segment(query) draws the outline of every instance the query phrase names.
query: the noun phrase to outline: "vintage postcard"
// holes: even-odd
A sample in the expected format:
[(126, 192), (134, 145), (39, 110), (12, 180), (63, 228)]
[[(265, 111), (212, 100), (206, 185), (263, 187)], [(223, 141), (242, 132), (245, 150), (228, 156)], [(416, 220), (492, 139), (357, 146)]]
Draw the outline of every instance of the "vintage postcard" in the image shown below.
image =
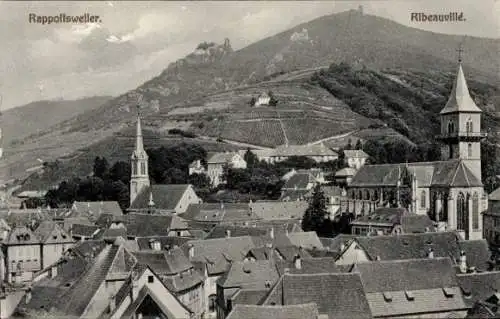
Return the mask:
[(500, 318), (500, 0), (393, 0), (353, 1), (0, 1), (0, 314), (0, 318), (187, 318), (245, 319)]

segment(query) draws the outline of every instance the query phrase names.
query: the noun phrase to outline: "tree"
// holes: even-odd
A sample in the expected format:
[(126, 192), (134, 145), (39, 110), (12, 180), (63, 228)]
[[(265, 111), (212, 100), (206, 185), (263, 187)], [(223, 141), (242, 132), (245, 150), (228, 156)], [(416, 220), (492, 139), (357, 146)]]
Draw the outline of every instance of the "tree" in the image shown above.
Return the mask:
[(94, 161), (93, 170), (93, 176), (101, 178), (104, 178), (106, 174), (107, 174), (109, 169), (109, 165), (105, 157), (96, 157)]
[(163, 183), (166, 184), (184, 184), (187, 182), (187, 178), (186, 173), (178, 168), (174, 167), (170, 167), (172, 168), (167, 169), (162, 176), (163, 178)]
[(253, 169), (255, 165), (259, 162), (258, 157), (252, 152), (250, 148), (249, 147), (244, 155), (244, 160), (245, 160), (247, 164), (247, 168), (252, 169)]
[(208, 188), (211, 186), (211, 182), (209, 177), (206, 174), (202, 173), (193, 173), (195, 174), (191, 174), (188, 178), (188, 183), (193, 185), (196, 189), (201, 189)]
[(353, 148), (352, 144), (352, 140), (350, 139), (348, 139), (348, 143), (347, 144), (344, 148), (346, 150), (352, 150)]
[(329, 213), (326, 208), (326, 197), (318, 184), (314, 189), (311, 201), (310, 201), (309, 205), (304, 214), (302, 222), (302, 227), (304, 231), (316, 231), (320, 235), (325, 235), (327, 226), (329, 219)]
[(270, 98), (269, 105), (272, 106), (276, 106), (278, 103), (278, 101), (274, 95), (275, 94), (271, 91), (269, 91), (268, 94)]
[(358, 139), (356, 143), (355, 148), (357, 150), (361, 150), (363, 149), (363, 145), (360, 139)]
[(111, 168), (109, 171), (109, 178), (113, 181), (121, 181), (126, 184), (129, 184), (130, 181), (131, 171), (130, 165), (128, 163), (121, 161), (117, 161)]
[(255, 97), (252, 97), (250, 101), (249, 100), (249, 104), (251, 107), (255, 106), (255, 105), (257, 101)]

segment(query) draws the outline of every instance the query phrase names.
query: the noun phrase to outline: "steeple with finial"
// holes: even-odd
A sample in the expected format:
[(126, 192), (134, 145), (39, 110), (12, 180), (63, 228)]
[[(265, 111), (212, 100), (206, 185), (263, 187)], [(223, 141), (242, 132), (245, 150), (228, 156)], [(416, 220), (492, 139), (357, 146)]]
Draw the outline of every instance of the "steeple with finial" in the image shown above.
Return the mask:
[(476, 104), (470, 94), (463, 70), (462, 65), (464, 51), (461, 44), (457, 50), (458, 54), (458, 68), (448, 100), (445, 106), (440, 112), (441, 124), (441, 134), (437, 137), (443, 142), (442, 151), (442, 160), (458, 159), (463, 161), (474, 174), (480, 182), (482, 177), (481, 170), (481, 159), (480, 142), (487, 134), (481, 131), (481, 115), (482, 111)]
[(134, 200), (139, 194), (150, 186), (150, 182), (148, 172), (148, 156), (144, 148), (142, 131), (141, 122), (140, 105), (142, 98), (139, 96), (137, 104), (137, 121), (136, 126), (135, 147), (131, 157), (131, 170), (130, 193), (130, 205), (132, 206)]

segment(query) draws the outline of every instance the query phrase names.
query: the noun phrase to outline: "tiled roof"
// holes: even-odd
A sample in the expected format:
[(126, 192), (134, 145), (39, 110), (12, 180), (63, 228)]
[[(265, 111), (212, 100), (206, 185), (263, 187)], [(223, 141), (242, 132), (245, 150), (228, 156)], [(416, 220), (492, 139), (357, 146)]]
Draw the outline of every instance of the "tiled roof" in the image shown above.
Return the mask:
[(336, 177), (343, 177), (354, 176), (357, 172), (357, 170), (353, 168), (347, 167), (345, 168), (343, 168), (337, 171), (335, 174)]
[(314, 182), (315, 184), (316, 180), (312, 174), (308, 173), (296, 173), (288, 179), (282, 187), (283, 190), (290, 189), (294, 190), (297, 189), (307, 189), (309, 184)]
[(40, 239), (27, 227), (22, 226), (24, 227), (16, 227), (11, 230), (8, 235), (6, 241), (5, 239), (5, 244), (10, 245), (19, 245), (34, 244), (38, 244), (40, 243)]
[(104, 213), (115, 215), (119, 216), (123, 214), (123, 212), (119, 205), (117, 201), (95, 201), (83, 202), (75, 201), (72, 207), (72, 211), (77, 214), (83, 214), (100, 215)]
[(310, 258), (312, 257), (310, 253), (306, 250), (296, 246), (277, 246), (275, 249), (278, 255), (286, 261), (293, 261), (293, 260), (297, 255), (301, 257), (302, 258)]
[(492, 201), (500, 201), (500, 187), (496, 189), (488, 195), (488, 199)]
[(274, 262), (267, 260), (257, 260), (255, 261), (246, 260), (239, 262), (233, 262), (227, 273), (222, 276), (218, 281), (218, 285), (219, 285), (225, 288), (234, 288), (236, 287), (244, 289), (260, 289), (271, 288), (271, 285), (275, 283), (279, 278), (278, 272), (274, 265)]
[(244, 236), (240, 237), (235, 237), (218, 239), (198, 240), (189, 241), (181, 247), (189, 257), (189, 248), (191, 244), (194, 250), (194, 257), (189, 259), (192, 261), (199, 261), (207, 264), (209, 272), (213, 274), (221, 273), (226, 271), (231, 262), (241, 261), (250, 249), (254, 248), (255, 244), (252, 238), (248, 236)]
[(358, 218), (351, 223), (354, 225), (379, 224), (385, 224), (392, 225), (401, 224), (401, 219), (403, 215), (410, 214), (405, 208), (394, 208), (382, 207), (377, 209), (369, 215), (362, 216)]
[(457, 282), (452, 262), (449, 258), (435, 258), (429, 259), (369, 262), (356, 264), (352, 272), (359, 272), (370, 307), (373, 316), (401, 316), (425, 313), (430, 314), (440, 312), (465, 310), (466, 306)]
[(436, 230), (434, 223), (429, 217), (428, 215), (409, 214), (401, 216), (401, 225), (404, 233), (423, 233), (427, 231), (431, 231), (431, 232)]
[(425, 162), (398, 164), (365, 165), (358, 170), (351, 183), (350, 187), (391, 186), (396, 186), (406, 168), (411, 174), (415, 173), (419, 187), (439, 186), (462, 187), (479, 187), (483, 185), (478, 179), (461, 160), (451, 160), (447, 161)]
[(256, 220), (259, 218), (250, 211), (248, 203), (202, 203), (200, 204), (190, 204), (188, 207), (186, 212), (180, 215), (184, 219), (192, 221), (205, 222), (209, 223), (210, 222), (218, 223), (231, 220), (234, 221)]
[(322, 243), (324, 248), (328, 248), (332, 251), (338, 252), (342, 252), (341, 251), (342, 244), (344, 248), (348, 246), (348, 242), (349, 244), (355, 237), (356, 239), (356, 235), (344, 234), (340, 234), (333, 238), (319, 238)]
[(468, 250), (469, 245), (476, 247), (481, 251), (468, 254), (466, 253), (468, 265), (480, 269), (484, 269), (485, 262), (484, 257), (489, 253), (482, 240), (480, 244), (468, 243), (476, 241), (460, 241), (460, 237), (454, 232), (434, 232), (432, 233), (409, 234), (394, 236), (386, 236), (356, 237), (355, 240), (367, 254), (371, 260), (376, 260), (377, 256), (382, 260), (393, 260), (416, 259), (427, 258), (431, 247), (433, 251), (434, 257), (451, 257), (454, 261), (458, 261), (461, 250)]
[(74, 236), (78, 236), (91, 237), (98, 231), (99, 227), (97, 226), (89, 225), (77, 224), (73, 224), (70, 231), (73, 237)]
[(320, 315), (327, 315), (331, 318), (351, 318), (355, 319), (368, 318), (372, 318), (368, 303), (364, 293), (363, 288), (359, 274), (355, 273), (339, 273), (335, 274), (286, 274), (282, 276), (264, 302), (263, 305), (298, 305), (308, 303), (316, 303)]
[(484, 301), (491, 296), (500, 290), (500, 272), (495, 271), (493, 272), (488, 272), (465, 274), (461, 274), (457, 275), (457, 279), (460, 286), (464, 295), (464, 299), (466, 303), (471, 308), (475, 302), (480, 301)]
[(282, 306), (267, 306), (245, 305), (240, 304), (235, 306), (226, 319), (260, 319), (264, 318), (273, 319), (318, 319), (318, 310), (316, 304), (312, 303), (307, 304)]
[(296, 189), (298, 190), (292, 189), (285, 189), (281, 191), (280, 201), (302, 201), (309, 197), (312, 193), (312, 189), (308, 190), (302, 189)]
[(445, 106), (441, 111), (440, 114), (446, 114), (456, 112), (476, 112), (474, 113), (482, 112), (480, 108), (476, 105), (473, 99), (471, 98), (467, 84), (462, 68), (460, 63), (455, 80), (448, 100)]
[(231, 300), (233, 305), (241, 304), (242, 305), (257, 305), (261, 303), (261, 302), (266, 296), (269, 292), (268, 287), (263, 289), (258, 289), (254, 290), (250, 289), (239, 289), (236, 293), (231, 296)]
[(179, 217), (173, 214), (166, 215), (160, 214), (131, 213), (125, 215), (126, 219), (127, 236), (132, 237), (162, 236), (167, 236), (171, 230), (180, 229), (189, 229), (188, 225)]
[(316, 232), (312, 231), (309, 232), (298, 232), (290, 233), (289, 232), (288, 237), (293, 245), (297, 247), (301, 247), (305, 249), (320, 249), (324, 248)]
[(148, 207), (150, 197), (150, 193), (152, 193), (155, 206), (156, 209), (164, 210), (169, 211), (174, 211), (181, 199), (184, 194), (191, 185), (185, 184), (176, 184), (162, 185), (158, 184), (148, 187), (144, 188), (138, 195), (131, 205), (130, 209), (147, 209)]
[(346, 158), (367, 158), (370, 156), (362, 150), (345, 150), (343, 151)]
[(138, 262), (148, 265), (158, 274), (165, 275), (171, 275), (183, 272), (193, 267), (193, 266), (188, 259), (182, 250), (178, 247), (176, 248), (174, 247), (167, 251), (147, 251), (135, 252), (134, 254), (138, 260)]
[(100, 240), (86, 240), (82, 242), (78, 242), (72, 247), (68, 250), (79, 256), (84, 257), (96, 256), (97, 255), (106, 247), (106, 243), (104, 241)]
[(239, 226), (225, 225), (224, 224), (215, 226), (212, 230), (205, 238), (206, 239), (223, 238), (227, 236), (229, 231), (231, 237), (250, 236), (264, 236), (269, 233), (269, 229), (258, 227), (247, 227)]
[(220, 152), (212, 154), (207, 161), (207, 164), (219, 164), (230, 163), (236, 155), (240, 156), (241, 155), (237, 152)]
[(277, 261), (276, 266), (278, 270), (280, 275), (285, 274), (285, 269), (288, 269), (288, 273), (295, 274), (317, 274), (334, 273), (338, 273), (343, 272), (341, 268), (335, 264), (335, 259), (327, 257), (322, 258), (301, 258), (300, 263), (300, 268), (297, 268), (293, 260), (285, 261)]
[(489, 267), (489, 261), (491, 257), (491, 252), (488, 245), (487, 241), (483, 239), (479, 239), (477, 240), (463, 240), (459, 241), (459, 245), (461, 250), (465, 252), (467, 262), (469, 267), (474, 267), (478, 270), (483, 271), (487, 270)]
[(38, 227), (34, 230), (34, 234), (40, 239), (41, 243), (48, 244), (64, 243), (68, 243), (73, 242), (72, 237), (61, 228), (56, 222), (52, 221), (42, 221)]
[(301, 219), (304, 213), (308, 206), (308, 203), (305, 201), (258, 201), (249, 204), (252, 210), (259, 218), (267, 220), (294, 219)]
[(152, 250), (151, 243), (152, 240), (156, 240), (160, 242), (160, 246), (162, 250), (166, 250), (172, 248), (176, 246), (181, 246), (192, 238), (183, 237), (163, 236), (151, 236), (149, 237), (136, 237), (136, 241), (138, 245), (139, 250)]

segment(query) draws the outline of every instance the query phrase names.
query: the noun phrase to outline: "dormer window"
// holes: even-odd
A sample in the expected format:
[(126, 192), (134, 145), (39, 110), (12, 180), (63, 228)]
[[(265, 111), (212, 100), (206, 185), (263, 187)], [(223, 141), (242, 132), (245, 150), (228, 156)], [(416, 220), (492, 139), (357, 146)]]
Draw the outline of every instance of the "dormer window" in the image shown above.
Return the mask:
[(415, 298), (413, 293), (410, 291), (405, 291), (405, 295), (408, 301), (414, 301)]
[(388, 302), (392, 302), (392, 298), (393, 298), (391, 293), (389, 292), (383, 292), (383, 296), (385, 301)]
[(443, 292), (446, 298), (453, 298), (454, 294), (455, 296), (455, 291), (451, 288), (443, 288)]

